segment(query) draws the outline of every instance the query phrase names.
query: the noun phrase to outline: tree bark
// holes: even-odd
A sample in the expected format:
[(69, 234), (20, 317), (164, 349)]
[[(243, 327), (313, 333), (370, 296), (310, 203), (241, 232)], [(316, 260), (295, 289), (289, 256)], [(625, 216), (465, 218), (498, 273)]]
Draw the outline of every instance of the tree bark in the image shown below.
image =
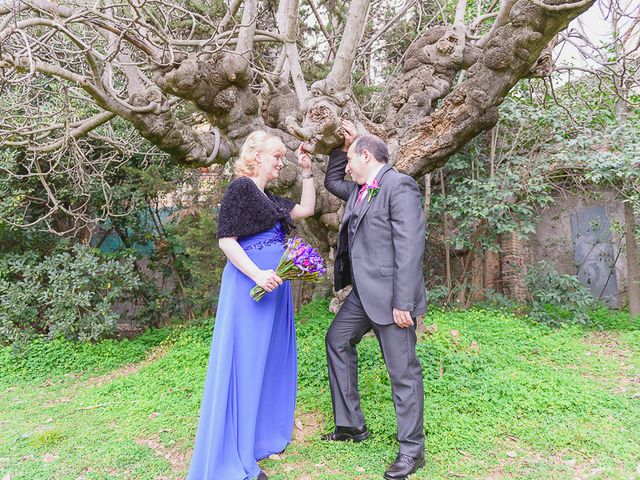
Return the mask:
[(472, 301), (478, 302), (484, 298), (484, 274), (483, 270), (484, 260), (484, 251), (479, 244), (472, 263), (472, 268), (470, 288), (470, 293), (466, 305), (467, 309)]
[(571, 20), (590, 7), (593, 2), (574, 9), (553, 12), (535, 5), (528, 0), (519, 0), (511, 9), (509, 23), (497, 29), (494, 36), (487, 43), (477, 61), (467, 72), (467, 78), (454, 89), (444, 100), (443, 106), (434, 113), (407, 130), (400, 138), (396, 166), (399, 170), (416, 178), (443, 165), (450, 156), (479, 133), (494, 126), (498, 120), (498, 107), (512, 87), (525, 76), (538, 59), (542, 51), (559, 31), (565, 28)]
[(442, 171), (440, 171), (440, 178), (441, 194), (445, 203), (445, 208), (443, 216), (443, 240), (445, 247), (445, 257), (446, 279), (446, 284), (449, 296), (451, 294), (452, 284), (451, 254), (450, 250), (450, 246), (448, 242), (449, 231), (448, 216), (446, 210), (446, 191), (444, 179), (444, 175)]
[[(629, 312), (632, 319), (640, 315), (640, 258), (635, 231), (637, 226), (632, 204), (628, 200), (624, 204), (625, 232), (625, 239), (627, 258), (627, 292)], [(625, 57), (624, 43), (617, 40), (615, 45), (618, 62), (615, 66), (615, 75), (614, 79), (618, 91), (621, 95), (616, 99), (615, 108), (616, 118), (619, 124), (623, 124), (627, 120), (630, 110), (628, 101), (629, 89), (625, 83), (625, 69), (619, 59)], [(613, 33), (615, 37), (619, 37), (619, 17), (617, 11), (613, 11), (611, 20), (612, 24)]]
[(526, 261), (525, 261), (522, 241), (518, 239), (515, 233), (510, 233), (501, 235), (502, 261), (502, 274), (504, 294), (519, 303), (525, 303), (528, 298), (528, 291), (525, 280), (526, 274)]
[(301, 68), (299, 56), (296, 43), (297, 37), (297, 23), (299, 7), (299, 0), (282, 0), (284, 7), (278, 18), (279, 27), (284, 36), (285, 41), (284, 48), (288, 62), (289, 70), (300, 106), (304, 103), (308, 95), (308, 91)]
[(488, 250), (484, 252), (484, 266), (483, 264), (484, 276), (483, 284), (485, 290), (492, 290), (495, 292), (499, 292), (499, 283), (501, 274), (500, 271), (500, 255), (496, 252)]
[(370, 0), (352, 0), (350, 6), (344, 33), (332, 68), (327, 79), (337, 91), (343, 90), (349, 87), (351, 79), (351, 74), (357, 48), (361, 40), (367, 23), (367, 19), (369, 11)]
[(624, 202), (625, 226), (625, 236), (627, 260), (628, 284), (628, 294), (629, 312), (632, 319), (640, 316), (640, 256), (635, 232), (637, 225), (632, 206), (629, 202)]
[(251, 60), (254, 39), (256, 30), (257, 10), (257, 0), (243, 0), (243, 11), (242, 22), (235, 51), (247, 60)]
[(424, 210), (425, 224), (427, 224), (429, 216), (430, 207), (431, 201), (431, 174), (427, 174), (424, 178), (425, 197), (424, 204)]

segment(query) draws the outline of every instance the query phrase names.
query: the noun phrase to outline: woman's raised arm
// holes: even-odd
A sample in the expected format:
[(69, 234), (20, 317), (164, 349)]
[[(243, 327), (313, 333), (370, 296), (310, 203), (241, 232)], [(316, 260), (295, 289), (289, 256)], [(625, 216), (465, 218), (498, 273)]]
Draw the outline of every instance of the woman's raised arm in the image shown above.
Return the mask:
[(311, 167), (313, 166), (309, 154), (303, 149), (303, 145), (302, 143), (296, 151), (299, 163), (302, 169), (302, 190), (300, 203), (295, 206), (291, 212), (292, 219), (296, 219), (305, 218), (311, 216), (315, 213), (316, 191)]

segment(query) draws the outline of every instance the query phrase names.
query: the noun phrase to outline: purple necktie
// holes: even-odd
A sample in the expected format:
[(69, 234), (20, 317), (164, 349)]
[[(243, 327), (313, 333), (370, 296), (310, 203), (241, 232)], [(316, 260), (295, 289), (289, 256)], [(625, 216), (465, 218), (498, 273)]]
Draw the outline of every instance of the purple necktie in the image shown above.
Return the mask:
[(356, 204), (357, 205), (361, 202), (363, 197), (367, 190), (370, 185), (365, 183), (361, 188), (358, 195), (357, 199)]

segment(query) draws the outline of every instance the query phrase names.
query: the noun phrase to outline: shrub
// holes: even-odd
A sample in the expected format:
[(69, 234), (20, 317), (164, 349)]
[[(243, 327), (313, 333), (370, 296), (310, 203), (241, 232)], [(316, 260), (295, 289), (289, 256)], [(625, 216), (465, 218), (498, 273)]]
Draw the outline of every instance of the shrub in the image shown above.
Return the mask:
[(0, 256), (0, 342), (5, 344), (28, 339), (37, 334), (44, 334), (51, 338), (58, 336), (76, 340), (96, 340), (112, 334), (119, 318), (119, 313), (113, 310), (114, 303), (126, 300), (131, 292), (140, 285), (140, 279), (135, 270), (134, 257), (128, 254), (103, 255), (96, 249), (78, 243), (70, 248), (43, 257), (31, 252)]
[(195, 212), (186, 216), (179, 221), (167, 226), (168, 239), (175, 256), (174, 264), (184, 281), (184, 288), (182, 293), (189, 308), (196, 316), (204, 316), (214, 314), (223, 270), (226, 263), (226, 258), (217, 243), (217, 213), (206, 208), (200, 208)]
[(527, 285), (532, 296), (531, 309), (528, 315), (535, 320), (553, 326), (569, 323), (587, 324), (589, 320), (589, 313), (595, 305), (595, 301), (590, 292), (575, 275), (561, 274), (548, 262), (542, 261), (529, 267), (526, 279)]

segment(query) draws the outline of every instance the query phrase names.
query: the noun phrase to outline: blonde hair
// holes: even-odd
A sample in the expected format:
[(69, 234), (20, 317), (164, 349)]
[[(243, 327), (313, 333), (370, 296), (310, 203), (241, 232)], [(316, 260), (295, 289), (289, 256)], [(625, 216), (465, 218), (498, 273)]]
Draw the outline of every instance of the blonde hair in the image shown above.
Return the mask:
[(256, 159), (257, 153), (266, 152), (275, 154), (279, 153), (283, 154), (286, 152), (286, 148), (281, 139), (264, 131), (253, 131), (246, 139), (241, 149), (239, 157), (236, 162), (234, 168), (236, 176), (256, 176), (260, 165)]

